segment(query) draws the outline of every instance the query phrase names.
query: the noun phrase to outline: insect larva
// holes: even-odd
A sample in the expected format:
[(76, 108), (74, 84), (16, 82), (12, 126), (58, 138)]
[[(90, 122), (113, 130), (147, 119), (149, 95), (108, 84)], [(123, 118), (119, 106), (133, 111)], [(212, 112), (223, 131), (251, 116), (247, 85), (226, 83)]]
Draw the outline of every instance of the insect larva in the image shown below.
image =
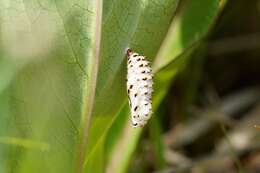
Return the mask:
[(127, 70), (127, 90), (130, 107), (131, 117), (132, 121), (132, 125), (135, 127), (143, 127), (147, 122), (151, 116), (152, 112), (152, 101), (151, 97), (153, 89), (152, 90), (153, 80), (152, 82), (153, 77), (152, 70), (150, 66), (149, 67), (149, 63), (145, 58), (145, 57), (138, 54), (139, 53), (134, 52), (130, 49), (127, 49), (126, 53), (128, 61)]

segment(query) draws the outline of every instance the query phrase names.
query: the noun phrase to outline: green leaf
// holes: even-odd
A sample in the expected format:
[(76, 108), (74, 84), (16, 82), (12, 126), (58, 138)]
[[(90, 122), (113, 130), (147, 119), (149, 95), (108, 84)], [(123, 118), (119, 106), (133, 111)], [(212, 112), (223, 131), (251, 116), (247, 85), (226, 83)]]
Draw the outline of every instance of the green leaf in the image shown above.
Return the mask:
[[(1, 1), (1, 8), (6, 9), (1, 11), (1, 54), (5, 55), (1, 57), (1, 62), (8, 62), (11, 67), (5, 66), (7, 73), (15, 71), (5, 78), (0, 78), (1, 82), (9, 81), (5, 86), (9, 85), (7, 98), (1, 96), (1, 103), (8, 110), (0, 113), (1, 120), (8, 118), (6, 121), (0, 121), (1, 131), (1, 136), (0, 151), (4, 150), (3, 169), (7, 172), (23, 173), (24, 172), (56, 172), (73, 172), (75, 168), (75, 156), (77, 145), (80, 140), (79, 129), (82, 100), (82, 87), (85, 83), (86, 79), (94, 81), (90, 76), (93, 76), (93, 67), (89, 62), (88, 53), (92, 56), (93, 52), (88, 50), (93, 46), (95, 37), (92, 37), (93, 31), (97, 27), (93, 27), (95, 7), (85, 1), (80, 1), (76, 0), (70, 1), (46, 1), (42, 2), (35, 0), (27, 1)], [(48, 149), (42, 151), (43, 146), (48, 146)], [(86, 66), (92, 66), (90, 68), (81, 69)]]
[[(0, 80), (1, 78), (0, 86), (0, 92), (4, 90), (12, 81), (20, 70), (27, 64), (31, 62), (37, 62), (48, 57), (48, 53), (50, 52), (51, 48), (51, 42), (55, 39), (55, 35), (59, 28), (58, 25), (58, 21), (55, 15), (44, 12), (40, 13), (40, 7), (36, 5), (37, 1), (30, 0), (28, 1), (18, 1), (4, 0), (0, 1), (1, 11), (0, 9), (1, 26), (1, 30), (0, 35), (1, 39), (0, 54)], [(45, 37), (41, 37), (44, 32)]]
[[(153, 106), (154, 112), (155, 112), (163, 99), (172, 83), (171, 82), (179, 71), (182, 70), (188, 60), (189, 57), (193, 51), (197, 46), (199, 42), (205, 35), (213, 24), (222, 8), (223, 4), (218, 0), (200, 0), (196, 1), (188, 1), (185, 5), (181, 12), (176, 16), (160, 49), (153, 64), (154, 70), (156, 73), (154, 81), (155, 85), (154, 84)], [(142, 130), (137, 131), (139, 132), (128, 133), (123, 137), (121, 136), (118, 140), (117, 138), (119, 144), (122, 138), (129, 141), (125, 141), (126, 147), (115, 147), (113, 152), (118, 153), (121, 148), (128, 150), (120, 150), (127, 156), (120, 159), (121, 162), (124, 163), (124, 168), (121, 169), (121, 172), (126, 169), (125, 167), (129, 161), (129, 156), (137, 145), (137, 143), (133, 144), (132, 139), (137, 142), (139, 137)], [(128, 127), (127, 123), (121, 131), (122, 131)], [(206, 6), (200, 4), (206, 4), (207, 8), (203, 8)], [(127, 145), (129, 142), (129, 146)], [(121, 165), (120, 163), (117, 164)]]
[(200, 0), (198, 1), (188, 1), (183, 8), (182, 12), (178, 15), (176, 17), (169, 30), (169, 32), (160, 50), (157, 55), (157, 57), (154, 63), (154, 68), (156, 71), (168, 64), (177, 57), (184, 51), (191, 46), (206, 36), (210, 29), (213, 25), (219, 13), (222, 9), (225, 3), (225, 0)]
[(155, 156), (156, 169), (161, 169), (165, 167), (166, 165), (166, 163), (164, 155), (165, 151), (164, 152), (165, 147), (163, 142), (162, 129), (161, 125), (159, 120), (160, 120), (158, 116), (160, 115), (159, 113), (155, 113), (153, 118), (151, 120), (149, 124), (149, 134), (151, 141), (151, 145), (152, 143), (154, 158)]
[(153, 59), (167, 31), (174, 14), (177, 2), (176, 0), (159, 1), (146, 1), (118, 0), (113, 2), (113, 7), (104, 7), (104, 10), (111, 10), (108, 12), (104, 11), (104, 15), (108, 15), (103, 17), (101, 52), (101, 61), (98, 75), (97, 90), (94, 107), (93, 119), (90, 131), (90, 140), (88, 144), (85, 167), (93, 167), (89, 162), (91, 160), (95, 160), (95, 157), (101, 157), (96, 153), (100, 153), (95, 148), (98, 143), (106, 133), (111, 126), (115, 118), (119, 113), (121, 109), (126, 103), (125, 80), (126, 72), (125, 63), (125, 49), (130, 46), (134, 50), (149, 56), (150, 59)]

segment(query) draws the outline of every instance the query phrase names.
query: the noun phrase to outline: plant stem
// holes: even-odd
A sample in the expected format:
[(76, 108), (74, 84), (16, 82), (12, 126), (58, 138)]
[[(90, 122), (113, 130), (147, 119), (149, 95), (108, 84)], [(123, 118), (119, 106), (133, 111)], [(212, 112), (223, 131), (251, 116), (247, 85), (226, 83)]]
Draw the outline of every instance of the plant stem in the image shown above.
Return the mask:
[(85, 82), (83, 94), (83, 104), (80, 131), (81, 129), (80, 138), (78, 152), (76, 157), (77, 161), (76, 166), (76, 173), (82, 173), (84, 169), (84, 162), (86, 155), (86, 150), (88, 141), (88, 137), (91, 121), (93, 111), (94, 101), (96, 89), (97, 77), (99, 64), (100, 52), (101, 33), (102, 15), (102, 0), (96, 0), (94, 3), (95, 14), (94, 15), (95, 19), (93, 20), (94, 24), (95, 31), (94, 32), (93, 39), (90, 46), (90, 51), (88, 55), (87, 56), (87, 71), (88, 77)]

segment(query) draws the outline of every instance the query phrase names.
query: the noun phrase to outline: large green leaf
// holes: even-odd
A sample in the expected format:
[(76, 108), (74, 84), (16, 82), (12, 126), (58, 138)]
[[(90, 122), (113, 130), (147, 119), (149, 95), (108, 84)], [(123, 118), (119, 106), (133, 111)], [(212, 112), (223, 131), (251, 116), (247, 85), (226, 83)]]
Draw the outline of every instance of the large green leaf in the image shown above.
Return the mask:
[[(93, 46), (96, 37), (92, 36), (95, 29), (95, 5), (90, 2), (78, 0), (48, 1), (41, 2), (37, 0), (22, 1), (10, 1), (6, 0), (1, 2), (1, 50), (0, 67), (5, 66), (5, 78), (0, 78), (1, 82), (5, 83), (2, 90), (5, 97), (0, 97), (0, 104), (6, 109), (1, 109), (0, 116), (1, 116), (0, 151), (5, 151), (1, 158), (1, 169), (5, 172), (15, 172), (20, 173), (27, 172), (72, 172), (74, 169), (75, 148), (80, 140), (79, 130), (82, 100), (82, 87), (85, 83), (86, 79), (90, 79), (92, 68), (86, 68), (85, 62), (91, 61), (88, 57)], [(9, 85), (8, 90), (4, 89)]]

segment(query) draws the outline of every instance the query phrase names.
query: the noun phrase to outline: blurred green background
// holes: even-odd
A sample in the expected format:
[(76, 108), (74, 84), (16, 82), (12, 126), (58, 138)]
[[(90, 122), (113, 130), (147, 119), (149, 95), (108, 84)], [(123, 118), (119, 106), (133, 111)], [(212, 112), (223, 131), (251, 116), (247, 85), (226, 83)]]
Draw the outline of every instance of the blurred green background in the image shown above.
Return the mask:
[[(127, 173), (187, 173), (230, 173), (234, 172), (247, 173), (260, 173), (260, 129), (254, 127), (260, 124), (260, 21), (260, 0), (148, 0), (63, 0), (0, 0), (0, 173)], [(131, 128), (125, 81), (126, 73), (126, 64), (125, 49), (128, 47), (148, 58), (152, 63), (154, 73), (153, 116), (145, 128)]]

